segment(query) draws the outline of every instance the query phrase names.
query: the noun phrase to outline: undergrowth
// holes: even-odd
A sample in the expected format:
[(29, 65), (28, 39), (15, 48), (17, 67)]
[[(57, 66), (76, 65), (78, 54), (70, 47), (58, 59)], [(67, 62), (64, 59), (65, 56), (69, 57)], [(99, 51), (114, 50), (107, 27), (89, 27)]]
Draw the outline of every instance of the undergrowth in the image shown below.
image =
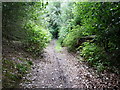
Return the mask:
[(60, 52), (62, 49), (62, 47), (59, 40), (58, 41), (57, 39), (55, 48), (57, 52)]
[[(30, 66), (32, 65), (32, 61), (29, 61), (24, 58), (16, 57), (15, 60), (18, 60), (16, 61), (10, 59), (4, 58), (2, 59), (3, 67), (2, 65), (3, 72), (2, 70), (3, 78), (3, 82), (2, 80), (3, 86), (3, 88), (12, 88), (16, 87), (16, 86), (18, 83), (22, 78), (28, 71), (29, 69), (30, 71)], [(19, 63), (18, 61), (19, 60)]]

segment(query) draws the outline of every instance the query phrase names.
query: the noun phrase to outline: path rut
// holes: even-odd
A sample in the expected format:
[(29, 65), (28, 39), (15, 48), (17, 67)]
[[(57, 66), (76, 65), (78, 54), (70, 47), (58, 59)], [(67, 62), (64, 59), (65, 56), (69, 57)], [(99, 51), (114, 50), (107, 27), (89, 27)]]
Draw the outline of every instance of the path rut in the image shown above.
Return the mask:
[(56, 42), (56, 40), (53, 40), (44, 51), (42, 59), (35, 60), (33, 63), (32, 70), (25, 76), (20, 84), (20, 87), (27, 88), (92, 88), (90, 89), (94, 88), (109, 87), (114, 87), (108, 84), (112, 79), (107, 82), (107, 84), (100, 79), (99, 75), (98, 75), (94, 72), (95, 71), (91, 69), (90, 70), (88, 66), (81, 62), (72, 54), (67, 52), (66, 48), (62, 48), (62, 50), (58, 52), (58, 51), (55, 50)]

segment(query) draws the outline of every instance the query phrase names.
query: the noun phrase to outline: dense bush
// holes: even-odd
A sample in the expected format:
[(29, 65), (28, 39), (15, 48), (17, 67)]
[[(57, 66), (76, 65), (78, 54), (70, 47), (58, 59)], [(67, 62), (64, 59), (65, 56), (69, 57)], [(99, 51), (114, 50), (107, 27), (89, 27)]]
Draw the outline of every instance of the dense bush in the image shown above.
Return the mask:
[(50, 39), (51, 36), (49, 32), (47, 31), (49, 30), (45, 30), (42, 26), (36, 24), (32, 21), (29, 21), (29, 22), (25, 24), (24, 29), (26, 33), (26, 37), (23, 42), (25, 47), (28, 49), (26, 50), (32, 52), (37, 55), (38, 54), (40, 54), (38, 53), (44, 49), (42, 48), (46, 48), (45, 47), (50, 40), (51, 38)]
[[(67, 3), (61, 2), (49, 2), (46, 4), (40, 2), (34, 3), (35, 2), (32, 2), (28, 3), (3, 3), (3, 36), (13, 40), (19, 40), (23, 42), (26, 47), (27, 50), (36, 53), (36, 54), (44, 48), (49, 40), (50, 40), (50, 33), (52, 33), (53, 37), (59, 39), (60, 43), (64, 46), (68, 47), (69, 50), (73, 51), (80, 50), (82, 54), (86, 59), (89, 62), (93, 65), (104, 66), (104, 63), (108, 62), (110, 66), (111, 65), (118, 67), (120, 66), (120, 41), (119, 37), (120, 29), (119, 31), (120, 25), (120, 15), (119, 17), (120, 10), (119, 12), (120, 4), (117, 2), (65, 2)], [(94, 37), (90, 38), (92, 37), (90, 36), (96, 36)], [(17, 13), (14, 12), (19, 12)], [(49, 28), (49, 33), (48, 31)], [(86, 43), (83, 42), (88, 42)]]
[(102, 47), (98, 47), (95, 43), (85, 42), (84, 42), (82, 46), (83, 48), (81, 50), (81, 55), (86, 58), (87, 61), (90, 62), (91, 65), (98, 64), (96, 63), (101, 63), (103, 60), (104, 58), (104, 60), (108, 58), (105, 56), (107, 56), (103, 48)]
[(75, 28), (71, 30), (67, 35), (63, 42), (64, 47), (65, 46), (68, 46), (68, 49), (72, 51), (75, 50), (77, 44), (77, 40), (82, 37), (82, 29), (79, 25), (75, 27), (73, 27)]
[[(119, 12), (120, 14), (119, 10), (120, 4), (117, 2), (77, 2), (73, 4), (72, 5), (72, 11), (73, 17), (71, 18), (66, 17), (68, 22), (70, 23), (64, 24), (67, 26), (65, 26), (66, 28), (64, 30), (64, 25), (62, 26), (61, 24), (61, 28), (59, 32), (59, 37), (63, 37), (62, 39), (60, 38), (62, 41), (64, 46), (67, 46), (69, 50), (79, 50), (79, 48), (81, 48), (80, 51), (81, 51), (81, 55), (85, 57), (87, 61), (93, 65), (96, 65), (98, 68), (99, 66), (103, 67), (108, 65), (108, 62), (111, 67), (112, 65), (118, 67), (120, 66), (119, 58), (120, 56), (119, 51), (120, 53), (120, 42), (119, 35), (120, 29), (119, 31), (120, 24), (119, 19), (120, 21)], [(88, 38), (90, 37), (91, 36), (96, 36), (92, 39)], [(69, 9), (67, 12), (68, 15), (70, 10)], [(63, 9), (64, 11), (65, 13), (65, 9)], [(64, 16), (63, 18), (65, 18)], [(85, 38), (86, 36), (87, 38)]]
[(48, 30), (45, 26), (46, 26), (43, 16), (46, 12), (44, 9), (46, 5), (41, 2), (10, 2), (6, 2), (4, 3), (3, 4), (3, 37), (8, 39), (9, 40), (21, 41), (25, 48), (25, 50), (32, 52), (35, 54), (39, 54), (39, 52), (41, 52), (44, 47), (45, 49), (46, 44), (50, 41), (51, 36)]

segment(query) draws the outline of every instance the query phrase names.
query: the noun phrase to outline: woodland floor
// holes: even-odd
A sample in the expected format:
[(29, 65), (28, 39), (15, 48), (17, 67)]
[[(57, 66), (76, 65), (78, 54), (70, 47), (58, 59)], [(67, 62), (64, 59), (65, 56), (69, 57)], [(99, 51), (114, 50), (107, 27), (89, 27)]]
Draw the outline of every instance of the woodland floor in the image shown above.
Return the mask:
[(33, 61), (33, 65), (32, 68), (26, 76), (24, 77), (19, 85), (20, 89), (21, 87), (26, 88), (92, 88), (90, 89), (97, 88), (103, 88), (101, 87), (108, 88), (120, 88), (120, 80), (119, 75), (116, 75), (116, 74), (104, 71), (104, 72), (98, 74), (94, 69), (89, 67), (85, 62), (79, 60), (83, 58), (79, 57), (79, 59), (76, 54), (69, 53), (65, 47), (58, 51), (55, 49), (56, 45), (56, 40), (53, 40), (47, 47), (44, 51), (42, 60), (39, 58)]

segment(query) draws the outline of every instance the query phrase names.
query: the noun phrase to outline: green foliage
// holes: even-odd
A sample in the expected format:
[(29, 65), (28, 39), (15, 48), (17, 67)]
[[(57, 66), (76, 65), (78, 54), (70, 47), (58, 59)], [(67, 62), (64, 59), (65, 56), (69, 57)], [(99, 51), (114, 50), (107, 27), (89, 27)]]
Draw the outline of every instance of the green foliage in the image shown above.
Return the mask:
[[(94, 55), (95, 58), (93, 60), (98, 59), (99, 59), (100, 56), (99, 55), (104, 53), (102, 48), (97, 46), (96, 44), (87, 42), (84, 42), (83, 45), (82, 51), (82, 55), (86, 57), (86, 58), (93, 57)], [(92, 59), (93, 58), (87, 60), (92, 61)], [(98, 55), (97, 56), (97, 54), (98, 54)]]
[(18, 71), (18, 72), (24, 74), (30, 69), (29, 66), (30, 64), (27, 62), (22, 63), (16, 64), (15, 68), (16, 67)]
[(24, 45), (25, 45), (28, 51), (32, 52), (36, 55), (40, 53), (41, 50), (42, 52), (43, 47), (44, 49), (47, 44), (51, 39), (50, 37), (51, 37), (49, 32), (39, 25), (35, 24), (33, 21), (29, 21), (29, 22), (25, 24), (24, 29), (26, 32), (26, 37), (24, 41)]
[[(119, 35), (120, 29), (119, 31), (120, 26), (120, 22), (119, 21), (120, 17), (119, 16), (120, 10), (119, 12), (120, 4), (117, 2), (76, 2), (70, 5), (72, 9), (68, 9), (69, 7), (66, 9), (62, 9), (62, 11), (60, 12), (64, 12), (66, 13), (61, 13), (61, 18), (62, 18), (64, 24), (61, 24), (61, 27), (59, 33), (59, 39), (60, 39), (63, 46), (67, 46), (69, 50), (79, 50), (80, 47), (81, 49), (81, 55), (85, 57), (88, 62), (97, 68), (98, 68), (101, 70), (105, 69), (104, 68), (104, 66), (110, 66), (114, 65), (118, 68), (120, 66), (120, 62), (119, 60), (120, 56), (119, 51), (120, 53), (120, 42)], [(87, 36), (88, 37), (92, 35), (96, 35), (95, 36), (92, 40), (89, 40), (89, 38), (83, 38)], [(72, 12), (71, 17), (70, 15), (70, 11)], [(68, 17), (70, 16), (71, 18)], [(67, 21), (64, 21), (65, 20)]]
[(56, 49), (57, 52), (60, 52), (62, 49), (61, 45), (59, 40), (57, 40), (55, 49)]
[[(120, 25), (120, 15), (119, 17), (120, 12), (119, 7), (120, 9), (120, 3), (116, 2), (65, 2), (67, 3), (61, 2), (49, 2), (45, 4), (41, 2), (30, 2), (12, 3), (14, 2), (9, 3), (5, 2), (7, 3), (3, 3), (3, 36), (10, 39), (15, 40), (17, 40), (23, 42), (27, 51), (33, 52), (35, 54), (39, 54), (49, 41), (51, 36), (50, 34), (51, 32), (54, 38), (58, 38), (62, 46), (67, 46), (69, 50), (74, 51), (79, 50), (80, 47), (81, 49), (81, 54), (85, 57), (87, 61), (101, 70), (103, 70), (106, 63), (118, 67), (120, 66), (120, 41), (119, 37), (120, 29), (119, 31)], [(95, 36), (91, 41), (90, 38), (84, 38), (92, 35), (96, 35)]]
[(77, 40), (82, 37), (82, 32), (81, 34), (82, 28), (81, 30), (80, 26), (77, 26), (69, 32), (63, 42), (64, 47), (65, 46), (68, 46), (68, 49), (71, 50), (75, 50), (75, 48), (77, 44)]
[(63, 41), (69, 32), (69, 29), (70, 31), (73, 25), (74, 27), (74, 24), (72, 22), (73, 18), (72, 20), (73, 16), (73, 13), (71, 13), (72, 11), (73, 6), (73, 2), (66, 3), (62, 2), (64, 3), (61, 3), (61, 14), (59, 18), (61, 19), (59, 31), (59, 32), (58, 36), (59, 34), (59, 39), (62, 45)]
[[(2, 65), (3, 63), (2, 67), (3, 71), (2, 69), (3, 73), (2, 71), (3, 77), (2, 75), (3, 80), (2, 83), (3, 81), (3, 86), (5, 89), (7, 85), (8, 88), (13, 88), (18, 84), (15, 82), (19, 82), (19, 81), (30, 69), (31, 64), (32, 66), (32, 62), (28, 60), (24, 59), (26, 58), (16, 57), (16, 60), (14, 61), (10, 59), (3, 58), (2, 61)], [(17, 60), (17, 58), (19, 60), (19, 64)]]
[(83, 56), (90, 64), (91, 65), (97, 67), (97, 69), (101, 71), (102, 70), (104, 70), (104, 65), (103, 64), (107, 65), (109, 63), (104, 63), (102, 62), (107, 60), (107, 56), (103, 48), (102, 48), (98, 46), (94, 43), (86, 42), (84, 42), (81, 49), (81, 56)]
[(50, 2), (46, 7), (47, 14), (45, 14), (46, 18), (47, 23), (48, 21), (47, 26), (50, 32), (53, 36), (53, 38), (58, 38), (58, 32), (60, 25), (61, 20), (60, 20), (59, 16), (60, 18), (60, 2)]
[(21, 41), (27, 51), (31, 52), (36, 55), (38, 55), (45, 47), (50, 40), (51, 36), (47, 28), (46, 29), (46, 24), (43, 16), (46, 12), (45, 8), (44, 10), (46, 4), (45, 4), (41, 2), (9, 2), (4, 2), (3, 5), (3, 37), (7, 38), (8, 40), (12, 40)]

